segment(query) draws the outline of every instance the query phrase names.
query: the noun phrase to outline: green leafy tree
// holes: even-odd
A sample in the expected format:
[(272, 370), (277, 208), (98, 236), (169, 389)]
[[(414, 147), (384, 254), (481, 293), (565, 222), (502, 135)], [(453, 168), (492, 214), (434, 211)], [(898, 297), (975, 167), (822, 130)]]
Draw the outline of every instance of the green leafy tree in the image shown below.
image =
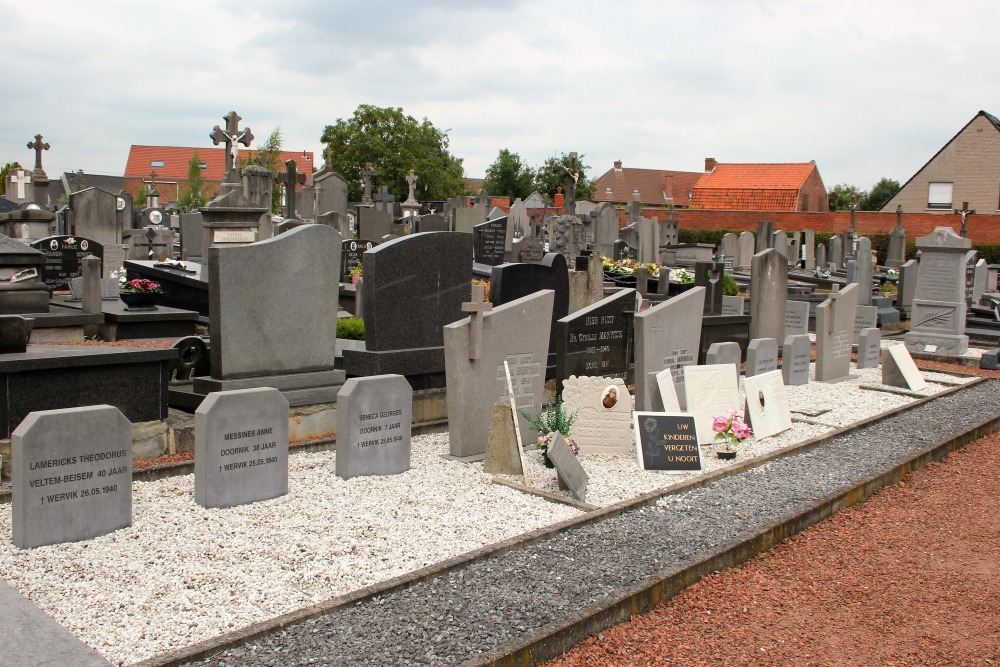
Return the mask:
[(874, 185), (868, 194), (863, 204), (860, 208), (867, 211), (880, 211), (900, 189), (900, 183), (895, 180), (883, 177)]
[[(133, 209), (140, 210), (146, 207), (148, 202), (147, 184), (142, 183), (133, 199)], [(157, 177), (156, 171), (150, 171), (150, 181), (154, 183)]]
[(845, 184), (837, 184), (828, 192), (829, 208), (830, 211), (839, 211), (848, 210), (852, 201), (858, 202), (859, 206), (864, 202), (867, 197), (867, 193), (856, 186)]
[(19, 163), (15, 161), (16, 162), (10, 163), (11, 162), (6, 163), (0, 171), (0, 195), (5, 195), (5, 187), (7, 175), (11, 169), (17, 169), (21, 168)]
[[(251, 151), (242, 152), (239, 165), (239, 170), (241, 174), (244, 167), (251, 165), (251, 164), (266, 168), (274, 174), (282, 173), (285, 168), (281, 158), (283, 147), (283, 132), (278, 125), (263, 143)], [(282, 212), (282, 189), (276, 184), (272, 189), (271, 213), (278, 214)]]
[(202, 172), (202, 162), (197, 150), (189, 161), (187, 177), (187, 182), (183, 188), (177, 202), (180, 207), (199, 208), (205, 204), (205, 181)]
[[(559, 156), (552, 155), (535, 171), (534, 189), (543, 194), (553, 197), (556, 193), (558, 187), (565, 188), (567, 177), (564, 167), (569, 168), (569, 155), (564, 153)], [(594, 199), (594, 183), (587, 177), (586, 171), (591, 168), (583, 163), (584, 155), (580, 154), (577, 159), (577, 170), (580, 174), (576, 184), (575, 200), (578, 201)]]
[(512, 202), (517, 198), (525, 199), (531, 194), (535, 177), (534, 172), (528, 165), (523, 162), (517, 153), (513, 153), (506, 149), (501, 149), (496, 160), (487, 168), (484, 188), (487, 194), (498, 196), (508, 196)]
[(447, 132), (438, 129), (426, 118), (419, 122), (400, 108), (383, 108), (361, 103), (350, 118), (337, 120), (335, 124), (326, 126), (320, 140), (332, 149), (331, 163), (333, 169), (343, 175), (348, 183), (348, 197), (356, 202), (362, 198), (362, 171), (366, 163), (372, 163), (377, 172), (372, 185), (386, 185), (389, 191), (401, 202), (408, 194), (407, 174), (412, 168), (419, 179), (417, 186), (421, 199), (438, 201), (463, 194), (465, 187), (462, 160), (452, 155), (448, 150), (449, 142)]

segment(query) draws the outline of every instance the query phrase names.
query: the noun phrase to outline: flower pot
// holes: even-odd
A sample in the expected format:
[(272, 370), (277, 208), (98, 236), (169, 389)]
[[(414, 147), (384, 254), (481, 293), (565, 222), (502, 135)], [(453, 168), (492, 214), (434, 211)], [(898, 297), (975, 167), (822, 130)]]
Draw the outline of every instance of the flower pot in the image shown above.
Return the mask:
[(723, 450), (717, 452), (717, 458), (725, 460), (731, 460), (735, 459), (737, 455), (737, 451), (731, 451)]
[(546, 468), (553, 469), (556, 467), (548, 455), (547, 451), (543, 452), (543, 457), (544, 463)]
[(156, 310), (156, 299), (162, 293), (156, 292), (140, 292), (124, 293), (119, 294), (120, 299), (124, 302), (126, 306), (125, 310)]

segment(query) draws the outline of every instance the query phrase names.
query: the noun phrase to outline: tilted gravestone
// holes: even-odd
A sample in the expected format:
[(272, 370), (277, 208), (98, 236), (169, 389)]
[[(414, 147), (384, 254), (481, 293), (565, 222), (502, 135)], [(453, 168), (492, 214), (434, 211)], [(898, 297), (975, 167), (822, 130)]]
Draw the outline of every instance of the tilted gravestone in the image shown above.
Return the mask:
[(882, 350), (881, 354), (882, 370), (882, 383), (889, 386), (905, 388), (915, 392), (922, 390), (928, 385), (915, 364), (906, 346), (892, 345)]
[(750, 308), (750, 338), (772, 338), (776, 340), (784, 340), (784, 318), (787, 296), (787, 276), (788, 268), (785, 257), (772, 248), (758, 253), (752, 257)]
[(837, 293), (831, 294), (829, 298), (816, 308), (816, 349), (815, 380), (820, 381), (835, 381), (849, 377), (853, 330), (856, 313), (856, 297), (858, 285), (854, 282)]
[(515, 420), (509, 403), (498, 402), (493, 405), (486, 455), (483, 471), (487, 473), (522, 475), (524, 471), (521, 461), (522, 455), (518, 446)]
[(584, 501), (586, 497), (587, 488), (589, 477), (577, 457), (570, 449), (561, 433), (557, 432), (553, 441), (547, 449), (547, 454), (554, 465), (561, 480), (577, 500)]
[(746, 398), (746, 413), (756, 441), (778, 434), (792, 427), (791, 416), (785, 388), (780, 371), (775, 370), (745, 379), (744, 383)]
[(573, 375), (580, 376), (591, 375), (625, 379), (629, 369), (629, 346), (632, 336), (632, 318), (635, 311), (637, 291), (630, 289), (624, 289), (557, 321), (557, 347), (556, 368), (557, 392), (562, 393), (562, 381)]
[[(453, 322), (443, 327), (446, 369), (446, 393), (451, 455), (459, 458), (474, 457), (484, 454), (487, 443), (493, 404), (504, 400), (508, 395), (504, 361), (508, 362), (512, 378), (518, 424), (523, 442), (532, 442), (537, 438), (521, 411), (536, 414), (544, 401), (545, 366), (552, 309), (555, 295), (551, 290), (543, 290), (501, 305), (497, 305), (490, 311)], [(477, 359), (471, 358), (473, 339), (480, 341), (481, 353)]]
[(30, 413), (12, 433), (12, 540), (14, 545), (23, 549), (58, 543), (86, 540), (132, 525), (132, 426), (117, 408), (106, 405), (93, 406), (34, 412)]
[(879, 328), (865, 328), (860, 332), (858, 346), (856, 367), (859, 369), (868, 368), (877, 368), (879, 364), (881, 347), (881, 334)]
[(809, 336), (805, 334), (786, 336), (782, 352), (782, 365), (781, 369), (783, 380), (786, 386), (795, 386), (808, 384), (811, 352), (811, 342)]
[(965, 290), (966, 268), (965, 255), (971, 249), (972, 240), (957, 236), (949, 227), (937, 227), (931, 234), (917, 239), (917, 247), (921, 254), (915, 295), (913, 300), (910, 331), (903, 337), (908, 350), (912, 352), (957, 356), (965, 353), (968, 348), (968, 337), (965, 333), (966, 309), (966, 295)]
[(683, 367), (697, 363), (700, 346), (705, 293), (705, 287), (695, 287), (635, 315), (635, 365), (636, 409), (648, 411), (652, 408), (651, 397), (656, 388), (655, 375), (666, 368), (673, 370), (673, 378), (682, 409), (685, 407), (683, 386), (684, 382)]
[(346, 479), (358, 476), (399, 474), (411, 468), (412, 388), (403, 376), (390, 374), (363, 378), (352, 378), (347, 380), (338, 395), (337, 408), (337, 450), (335, 467), (337, 476)]
[(732, 364), (688, 366), (683, 369), (687, 405), (686, 412), (695, 417), (696, 429), (699, 444), (704, 445), (713, 443), (715, 434), (711, 427), (715, 417), (722, 415), (729, 410), (738, 410), (740, 406), (738, 372)]
[(747, 348), (746, 377), (754, 376), (773, 371), (777, 369), (778, 351), (777, 342), (773, 339), (755, 339), (750, 341)]
[(572, 437), (583, 453), (597, 453), (626, 454), (630, 451), (631, 398), (623, 380), (609, 377), (583, 377), (571, 376), (564, 381), (562, 396), (567, 413), (576, 415), (572, 428)]
[(195, 502), (205, 508), (223, 508), (251, 503), (287, 495), (288, 484), (289, 404), (277, 389), (264, 387), (211, 393), (204, 399), (195, 412)]
[(505, 256), (505, 242), (508, 226), (508, 218), (505, 216), (482, 223), (474, 227), (474, 261), (491, 266), (495, 266), (503, 263)]

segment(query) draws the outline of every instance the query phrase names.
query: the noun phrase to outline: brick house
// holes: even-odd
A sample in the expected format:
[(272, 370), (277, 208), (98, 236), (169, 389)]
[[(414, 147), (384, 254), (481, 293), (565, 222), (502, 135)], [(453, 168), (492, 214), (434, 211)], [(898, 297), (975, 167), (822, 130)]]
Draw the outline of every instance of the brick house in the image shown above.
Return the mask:
[[(224, 176), (227, 153), (224, 147), (195, 148), (189, 147), (151, 146), (131, 145), (124, 176), (124, 188), (135, 197), (142, 185), (150, 182), (150, 172), (156, 172), (156, 186), (160, 193), (160, 202), (164, 204), (177, 200), (181, 191), (187, 182), (188, 165), (196, 150), (202, 163), (202, 173), (205, 180), (207, 198), (211, 199), (217, 195)], [(311, 151), (282, 151), (280, 161), (295, 160), (298, 172), (310, 175), (314, 170), (314, 157)], [(255, 150), (240, 150), (240, 161), (253, 159), (256, 155)]]
[(828, 195), (815, 162), (762, 164), (758, 163), (735, 164), (719, 163), (713, 158), (705, 158), (705, 172), (694, 185), (690, 205), (691, 209), (809, 212), (828, 212)]
[(688, 172), (624, 167), (621, 160), (615, 162), (612, 168), (594, 180), (595, 191), (594, 200), (599, 202), (608, 201), (620, 203), (635, 201), (652, 205), (673, 205), (677, 207), (688, 207), (693, 187), (702, 175), (700, 172)]
[(898, 205), (909, 212), (951, 213), (965, 202), (980, 214), (1000, 214), (1000, 119), (982, 110), (908, 180), (882, 210), (895, 211)]

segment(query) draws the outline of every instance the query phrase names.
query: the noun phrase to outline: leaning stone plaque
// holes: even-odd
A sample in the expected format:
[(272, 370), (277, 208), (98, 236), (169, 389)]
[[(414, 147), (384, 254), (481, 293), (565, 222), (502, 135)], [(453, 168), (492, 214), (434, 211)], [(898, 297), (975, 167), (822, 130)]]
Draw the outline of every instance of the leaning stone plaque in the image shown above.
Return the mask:
[(549, 445), (547, 452), (549, 457), (556, 469), (559, 477), (576, 499), (581, 501), (585, 500), (589, 477), (577, 457), (570, 449), (561, 433), (556, 432), (555, 440)]
[(635, 439), (639, 465), (643, 470), (682, 473), (700, 471), (702, 467), (694, 417), (683, 413), (667, 413), (635, 412), (634, 417)]
[(265, 387), (209, 393), (197, 409), (195, 415), (195, 502), (204, 507), (221, 508), (242, 505), (286, 495), (288, 490), (288, 429), (289, 409), (288, 402), (277, 389)]
[(713, 443), (715, 434), (712, 428), (713, 419), (731, 409), (739, 410), (740, 404), (738, 374), (734, 365), (730, 364), (686, 366), (684, 370), (686, 402), (686, 411), (695, 417), (699, 444), (708, 445)]
[(916, 392), (926, 388), (927, 384), (912, 358), (907, 347), (900, 345), (892, 345), (883, 349), (881, 353), (882, 371), (882, 381), (885, 385), (903, 388)]
[(360, 476), (399, 474), (410, 469), (411, 455), (412, 388), (403, 375), (387, 374), (348, 379), (338, 394), (337, 409), (337, 438), (336, 475), (344, 479)]
[(744, 379), (744, 385), (746, 397), (746, 412), (749, 417), (756, 442), (792, 428), (791, 417), (787, 395), (780, 371), (775, 370), (754, 376), (749, 376)]
[(631, 399), (623, 380), (615, 378), (571, 376), (563, 382), (563, 400), (568, 413), (576, 415), (572, 428), (572, 436), (584, 454), (599, 453), (626, 454), (630, 451)]
[(131, 424), (117, 408), (105, 405), (31, 412), (12, 433), (12, 540), (15, 546), (25, 548), (90, 539), (132, 525), (132, 497), (131, 493), (132, 435)]

